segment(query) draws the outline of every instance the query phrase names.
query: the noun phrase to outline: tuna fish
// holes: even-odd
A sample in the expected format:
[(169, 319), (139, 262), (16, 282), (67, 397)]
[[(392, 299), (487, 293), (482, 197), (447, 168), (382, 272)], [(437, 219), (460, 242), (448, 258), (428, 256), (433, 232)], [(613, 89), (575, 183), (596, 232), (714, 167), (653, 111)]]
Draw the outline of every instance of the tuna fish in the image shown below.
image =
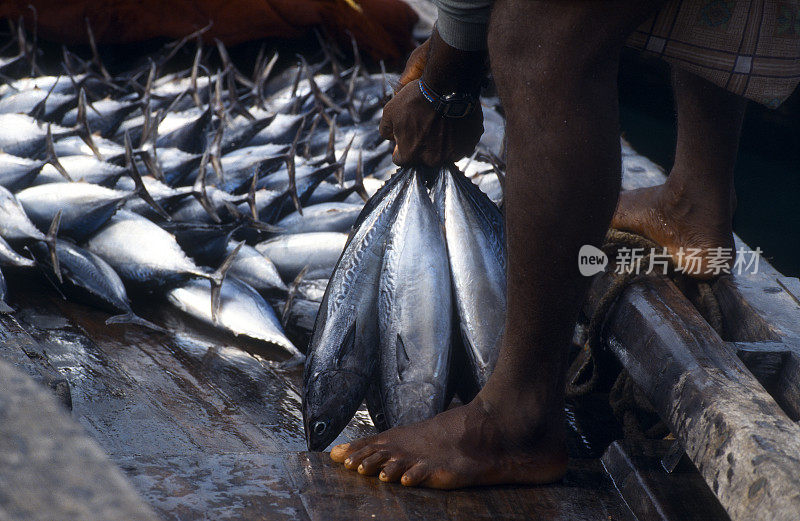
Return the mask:
[(401, 171), (381, 189), (365, 208), (337, 264), (328, 286), (318, 314), (306, 361), (303, 389), (303, 415), (307, 446), (311, 450), (322, 450), (334, 440), (350, 420), (362, 402), (375, 373), (378, 341), (377, 292), (385, 243), (391, 223), (396, 213), (398, 197), (408, 182), (408, 171)]
[(505, 243), (501, 213), (498, 209), (479, 188), (456, 170), (442, 169), (434, 189), (434, 198), (439, 216), (444, 226), (448, 256), (450, 263), (453, 288), (461, 335), (471, 368), (469, 376), (473, 386), (478, 390), (486, 383), (496, 363), (505, 321), (506, 288), (505, 267)]

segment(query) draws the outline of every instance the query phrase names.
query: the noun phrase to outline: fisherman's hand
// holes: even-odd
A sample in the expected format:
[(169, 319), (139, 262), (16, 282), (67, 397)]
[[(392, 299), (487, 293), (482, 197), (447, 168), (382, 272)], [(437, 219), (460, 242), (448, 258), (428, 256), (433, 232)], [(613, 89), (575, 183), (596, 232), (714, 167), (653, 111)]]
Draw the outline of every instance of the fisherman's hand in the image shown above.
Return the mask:
[(396, 143), (392, 161), (401, 166), (415, 166), (420, 165), (436, 167), (454, 162), (472, 153), (476, 146), (483, 132), (483, 116), (479, 103), (468, 117), (456, 119), (443, 117), (434, 110), (434, 106), (422, 96), (419, 86), (419, 80), (414, 80), (401, 89), (385, 107), (380, 125), (381, 136)]
[(400, 81), (400, 87), (391, 101), (385, 106), (380, 126), (381, 136), (396, 143), (392, 161), (401, 166), (422, 165), (436, 167), (453, 162), (472, 153), (483, 131), (483, 116), (479, 103), (467, 117), (455, 119), (443, 117), (434, 110), (434, 105), (421, 94), (419, 83), (421, 75), (429, 87), (442, 94), (453, 92), (477, 93), (485, 73), (485, 53), (460, 51), (446, 44), (434, 29), (431, 38), (414, 51), (408, 61)]

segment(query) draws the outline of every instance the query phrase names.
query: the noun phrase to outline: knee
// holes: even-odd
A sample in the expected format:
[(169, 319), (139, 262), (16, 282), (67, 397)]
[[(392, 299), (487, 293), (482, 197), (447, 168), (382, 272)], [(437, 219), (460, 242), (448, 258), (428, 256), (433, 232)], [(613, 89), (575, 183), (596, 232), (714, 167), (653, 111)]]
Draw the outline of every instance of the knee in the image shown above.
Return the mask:
[(527, 0), (498, 0), (493, 11), (488, 38), (489, 52), (494, 76), (500, 80), (515, 78), (540, 85), (544, 83), (561, 84), (574, 80), (578, 81), (616, 73), (616, 63), (625, 38), (624, 32), (615, 29), (615, 24), (582, 2), (571, 5), (558, 2), (542, 2)]

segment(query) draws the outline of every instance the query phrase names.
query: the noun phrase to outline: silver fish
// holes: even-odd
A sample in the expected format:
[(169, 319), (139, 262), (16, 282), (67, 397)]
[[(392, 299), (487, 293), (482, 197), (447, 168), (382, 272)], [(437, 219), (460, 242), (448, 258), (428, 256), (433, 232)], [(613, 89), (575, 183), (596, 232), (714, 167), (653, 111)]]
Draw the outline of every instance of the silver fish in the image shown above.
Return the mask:
[(310, 278), (330, 277), (347, 241), (347, 234), (335, 232), (316, 232), (281, 236), (256, 244), (255, 248), (262, 254), (269, 258), (275, 265), (282, 278), (287, 281), (293, 280), (303, 269), (307, 267), (306, 276)]
[(295, 212), (278, 221), (275, 225), (283, 230), (283, 233), (289, 234), (315, 232), (340, 232), (347, 233), (351, 229), (363, 207), (363, 204), (355, 204), (336, 202), (329, 202), (303, 207), (303, 213)]
[(123, 203), (137, 194), (132, 192), (123, 192), (88, 183), (72, 183), (62, 182), (32, 186), (18, 193), (17, 197), (31, 221), (41, 229), (46, 229), (58, 212), (62, 211), (60, 233), (73, 238), (79, 242), (85, 240), (106, 223)]
[(310, 450), (322, 450), (330, 444), (348, 423), (363, 400), (375, 372), (377, 353), (378, 324), (377, 317), (377, 291), (383, 253), (388, 229), (396, 211), (398, 197), (408, 180), (407, 171), (401, 171), (385, 185), (366, 206), (328, 284), (319, 312), (310, 344), (304, 373), (303, 396), (303, 418), (307, 445)]
[(450, 273), (445, 240), (437, 213), (423, 184), (421, 175), (415, 172), (401, 199), (396, 218), (390, 230), (383, 259), (379, 288), (378, 313), (380, 346), (379, 351), (379, 389), (385, 421), (389, 427), (414, 423), (434, 416), (444, 410), (449, 370), (451, 322), (452, 311)]
[(34, 260), (21, 255), (14, 250), (5, 240), (0, 237), (0, 266), (31, 267), (37, 263)]
[[(244, 244), (234, 259), (229, 271), (230, 275), (249, 285), (261, 294), (287, 291), (287, 287), (282, 280), (275, 265), (265, 256), (252, 247)], [(236, 246), (235, 242), (230, 242), (226, 254), (230, 255)]]
[[(0, 150), (13, 155), (30, 158), (43, 157), (46, 151), (47, 128), (31, 117), (24, 114), (0, 114)], [(74, 133), (69, 129), (52, 125), (50, 129), (54, 137)]]
[(191, 280), (167, 293), (168, 301), (181, 310), (205, 322), (222, 328), (237, 336), (242, 335), (279, 346), (292, 355), (292, 364), (302, 362), (304, 356), (285, 335), (278, 319), (271, 307), (252, 287), (230, 276), (222, 285), (220, 304), (220, 308), (215, 321), (209, 312), (208, 304), (210, 292), (209, 282), (204, 280)]
[[(56, 248), (64, 283), (69, 288), (78, 290), (93, 303), (99, 303), (101, 307), (108, 309), (121, 314), (112, 316), (106, 320), (106, 324), (119, 323), (126, 323), (135, 324), (159, 331), (164, 332), (164, 329), (136, 315), (131, 308), (127, 293), (122, 281), (116, 272), (108, 264), (95, 254), (74, 245), (66, 241), (59, 240), (56, 244)], [(41, 262), (47, 263), (47, 251), (41, 243), (32, 247)]]
[[(57, 161), (67, 173), (72, 181), (83, 181), (87, 183), (104, 185), (113, 184), (126, 173), (126, 168), (103, 161), (98, 160), (95, 156), (79, 155), (60, 157)], [(41, 172), (31, 184), (38, 185), (63, 182), (65, 178), (53, 164), (49, 163), (42, 168)]]
[(504, 326), (506, 303), (505, 246), (502, 216), (499, 210), (482, 191), (459, 172), (442, 169), (434, 189), (434, 198), (439, 216), (444, 226), (455, 300), (461, 335), (471, 366), (471, 379), (478, 390), (487, 382), (497, 360)]
[[(2, 152), (0, 152), (0, 185), (14, 193), (30, 185), (40, 173), (45, 163), (40, 161), (22, 158)], [(63, 176), (59, 175), (59, 179), (63, 180)]]
[(210, 308), (213, 317), (219, 307), (219, 289), (232, 259), (229, 257), (217, 271), (213, 272), (199, 268), (185, 253), (178, 244), (175, 237), (147, 219), (131, 212), (120, 210), (97, 234), (86, 242), (85, 247), (102, 258), (125, 280), (142, 285), (165, 287), (182, 283), (191, 278), (203, 278), (212, 281)]

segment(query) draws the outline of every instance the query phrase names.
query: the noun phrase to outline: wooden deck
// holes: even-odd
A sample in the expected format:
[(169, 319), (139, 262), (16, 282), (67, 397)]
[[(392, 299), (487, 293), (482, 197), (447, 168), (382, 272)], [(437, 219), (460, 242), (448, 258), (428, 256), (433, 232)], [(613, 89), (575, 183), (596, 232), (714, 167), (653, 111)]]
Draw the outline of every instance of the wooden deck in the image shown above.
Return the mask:
[[(502, 487), (449, 492), (410, 489), (362, 477), (331, 464), (326, 454), (306, 453), (299, 410), (301, 369), (283, 371), (273, 363), (282, 356), (263, 347), (216, 332), (162, 305), (135, 310), (172, 331), (169, 336), (136, 327), (104, 326), (106, 314), (65, 300), (36, 276), (9, 275), (12, 315), (0, 317), (0, 359), (17, 368), (15, 378), (0, 378), (0, 449), (0, 519), (160, 519), (437, 520), (657, 520), (728, 519), (712, 492), (719, 463), (695, 449), (704, 443), (690, 423), (670, 425), (701, 473), (688, 461), (668, 475), (659, 463), (672, 446), (668, 443), (615, 442), (600, 460), (608, 440), (592, 440), (592, 432), (579, 433), (581, 423), (593, 425), (595, 421), (570, 412), (572, 461), (565, 481), (545, 487)], [(782, 278), (767, 266), (760, 277), (745, 277), (716, 286), (732, 338), (718, 339), (722, 348), (737, 354), (759, 375), (767, 390), (742, 366), (736, 368), (745, 383), (779, 405), (795, 421), (800, 411), (799, 289), (796, 279)], [(660, 183), (664, 175), (650, 162), (626, 149), (624, 188)], [(374, 432), (363, 410), (340, 437), (342, 441)], [(607, 323), (606, 336), (630, 326), (631, 313)], [(724, 483), (715, 490), (730, 513), (734, 501)], [(675, 401), (659, 401), (665, 420), (674, 419)], [(626, 356), (628, 346), (618, 346), (617, 353), (630, 369), (636, 356)], [(639, 375), (643, 389), (657, 373), (647, 370)], [(31, 453), (35, 439), (52, 452)], [(49, 462), (74, 472), (49, 472)], [(784, 415), (791, 436), (796, 426)], [(53, 500), (70, 496), (77, 498), (71, 502)], [(47, 387), (31, 387), (31, 378)], [(634, 298), (637, 291), (630, 291), (622, 300)], [(0, 362), (0, 377), (8, 367)], [(664, 387), (650, 386), (651, 394)]]
[[(274, 368), (269, 360), (270, 353), (258, 352), (255, 345), (242, 345), (232, 337), (220, 335), (165, 308), (142, 310), (147, 316), (167, 325), (175, 334), (165, 335), (138, 328), (102, 325), (106, 314), (78, 304), (64, 302), (58, 295), (34, 279), (24, 278), (12, 283), (13, 304), (18, 310), (14, 316), (0, 316), (0, 332), (5, 336), (0, 356), (49, 387), (63, 405), (71, 402), (71, 416), (85, 429), (161, 519), (277, 519), (318, 520), (354, 519), (565, 520), (634, 520), (598, 459), (573, 459), (568, 476), (561, 484), (545, 487), (504, 487), (450, 493), (412, 489), (364, 478), (331, 463), (327, 455), (305, 452), (299, 406), (300, 369), (287, 372)], [(374, 432), (362, 412), (341, 436), (342, 440)], [(18, 519), (37, 519), (35, 510)], [(0, 499), (0, 513), (9, 506)], [(48, 489), (57, 484), (44, 482)]]

